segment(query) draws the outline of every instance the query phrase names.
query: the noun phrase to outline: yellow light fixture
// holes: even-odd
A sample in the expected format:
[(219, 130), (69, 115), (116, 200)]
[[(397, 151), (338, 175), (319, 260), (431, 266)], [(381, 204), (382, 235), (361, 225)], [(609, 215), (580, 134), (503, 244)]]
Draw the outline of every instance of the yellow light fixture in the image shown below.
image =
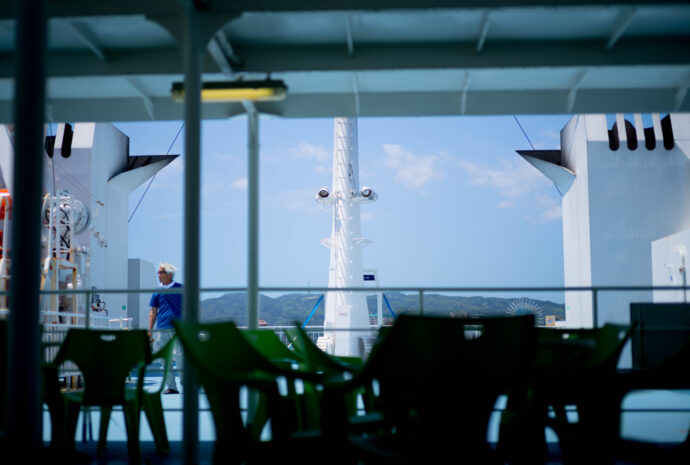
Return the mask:
[[(261, 81), (242, 81), (220, 82), (209, 82), (203, 84), (201, 92), (201, 99), (205, 102), (227, 102), (252, 101), (273, 101), (285, 99), (287, 88), (283, 81), (277, 80), (263, 80)], [(178, 102), (183, 102), (185, 95), (184, 84), (180, 82), (174, 83), (171, 92), (174, 100)]]

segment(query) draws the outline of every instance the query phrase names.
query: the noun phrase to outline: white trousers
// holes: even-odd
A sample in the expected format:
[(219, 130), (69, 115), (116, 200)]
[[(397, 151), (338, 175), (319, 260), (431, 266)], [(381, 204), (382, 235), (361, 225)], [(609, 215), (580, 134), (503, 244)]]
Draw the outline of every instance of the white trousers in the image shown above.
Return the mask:
[[(173, 361), (175, 361), (176, 368), (180, 376), (180, 385), (182, 382), (183, 358), (178, 340), (173, 345), (173, 352), (165, 378), (163, 382), (166, 387), (180, 392), (180, 389), (176, 381), (175, 372), (173, 369)], [(156, 332), (154, 351), (158, 351), (169, 341), (174, 337), (174, 329), (165, 329)]]

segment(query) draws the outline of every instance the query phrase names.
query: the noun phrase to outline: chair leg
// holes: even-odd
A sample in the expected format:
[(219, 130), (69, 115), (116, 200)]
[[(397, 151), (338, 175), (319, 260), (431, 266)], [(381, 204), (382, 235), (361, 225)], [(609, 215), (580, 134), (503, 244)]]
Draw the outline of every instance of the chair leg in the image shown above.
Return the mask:
[(123, 407), (125, 417), (125, 421), (127, 433), (128, 450), (129, 462), (132, 464), (139, 464), (141, 461), (139, 433), (140, 419), (140, 410), (136, 402), (128, 402)]
[(66, 450), (74, 450), (75, 446), (75, 439), (77, 426), (81, 404), (68, 402), (66, 406), (64, 428), (64, 435), (63, 439)]
[(250, 391), (250, 396), (256, 396), (256, 405), (253, 418), (248, 418), (247, 422), (247, 426), (252, 436), (256, 441), (260, 440), (261, 434), (268, 420), (268, 412), (265, 398), (260, 394)]
[(104, 407), (106, 406), (100, 408), (99, 436), (97, 451), (97, 455), (101, 456), (105, 450), (106, 446), (107, 438), (107, 432), (112, 411), (112, 407)]
[(162, 405), (161, 398), (159, 393), (152, 394), (144, 393), (142, 401), (143, 401), (143, 409), (152, 432), (158, 453), (163, 454), (169, 454), (170, 450), (169, 442), (167, 434)]
[(50, 447), (57, 450), (61, 449), (65, 447), (65, 442), (64, 438), (65, 434), (65, 424), (66, 414), (64, 402), (60, 399), (61, 403), (49, 403), (48, 406), (50, 414), (51, 430), (51, 438)]

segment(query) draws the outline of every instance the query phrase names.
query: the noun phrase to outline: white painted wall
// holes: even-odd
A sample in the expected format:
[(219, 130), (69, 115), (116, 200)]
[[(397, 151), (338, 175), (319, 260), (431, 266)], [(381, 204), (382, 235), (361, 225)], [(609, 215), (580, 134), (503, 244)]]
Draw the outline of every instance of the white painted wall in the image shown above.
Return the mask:
[[(687, 286), (688, 278), (687, 271), (690, 246), (690, 228), (654, 241), (651, 243), (653, 286)], [(686, 303), (690, 297), (689, 293), (680, 289), (667, 291), (657, 290), (653, 292), (653, 302), (669, 302)]]
[[(562, 203), (564, 254), (564, 283), (565, 287), (591, 286), (591, 275), (589, 221), (589, 192), (587, 188), (587, 123), (583, 116), (574, 116), (561, 132), (562, 164), (577, 174), (576, 178), (568, 192), (564, 195)], [(591, 294), (583, 292), (567, 292), (565, 301), (566, 319), (560, 326), (577, 327), (591, 326), (591, 315), (592, 303)], [(600, 117), (593, 117), (592, 122), (600, 121)], [(605, 125), (605, 116), (602, 123)]]
[[(152, 289), (157, 287), (156, 267), (153, 263), (140, 259), (128, 259), (128, 287), (130, 290), (139, 289)], [(127, 317), (133, 319), (132, 328), (148, 329), (150, 308), (149, 304), (151, 295), (147, 293), (145, 294), (129, 294), (127, 304)]]

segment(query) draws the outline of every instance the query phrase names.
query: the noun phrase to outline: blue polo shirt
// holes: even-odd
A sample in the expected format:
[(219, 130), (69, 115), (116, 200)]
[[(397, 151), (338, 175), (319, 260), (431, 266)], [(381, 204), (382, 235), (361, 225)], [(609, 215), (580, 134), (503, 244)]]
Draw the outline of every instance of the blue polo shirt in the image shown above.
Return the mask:
[[(181, 301), (182, 297), (181, 294), (165, 293), (166, 294), (156, 293), (152, 295), (149, 306), (158, 308), (157, 319), (157, 323), (156, 327), (159, 329), (172, 329), (173, 327), (172, 321), (181, 317), (182, 312)], [(178, 288), (183, 286), (175, 281), (171, 287), (172, 288)]]

